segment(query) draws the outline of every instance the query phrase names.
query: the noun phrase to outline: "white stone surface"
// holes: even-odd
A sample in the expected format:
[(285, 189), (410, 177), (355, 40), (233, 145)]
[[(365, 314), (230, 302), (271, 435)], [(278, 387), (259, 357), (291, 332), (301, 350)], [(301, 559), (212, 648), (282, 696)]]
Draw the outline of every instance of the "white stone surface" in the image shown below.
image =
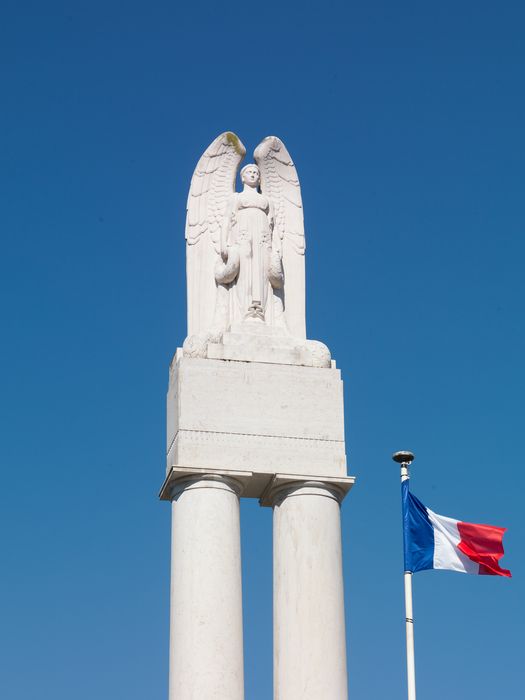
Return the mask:
[(331, 364), (331, 357), (329, 349), (322, 342), (296, 338), (292, 336), (276, 333), (274, 329), (260, 322), (245, 322), (239, 326), (236, 332), (223, 333), (221, 342), (215, 343), (209, 342), (207, 346), (207, 358), (214, 359), (257, 362), (330, 368)]
[(346, 476), (343, 413), (343, 388), (339, 370), (334, 369), (250, 362), (235, 362), (183, 357), (179, 352), (171, 366), (168, 396), (167, 465), (168, 472), (173, 466), (199, 468), (245, 470), (272, 475), (281, 472), (303, 475), (315, 474), (330, 477)]
[(242, 608), (239, 509), (239, 495), (242, 486), (229, 477), (199, 475), (182, 479), (174, 484), (172, 507), (172, 551), (169, 700), (242, 700), (244, 696)]
[(273, 136), (265, 138), (254, 151), (255, 162), (241, 169), (242, 192), (235, 192), (235, 179), (246, 150), (236, 135), (228, 131), (217, 137), (200, 158), (192, 178), (187, 207), (186, 237), (188, 300), (188, 336), (171, 364), (167, 405), (167, 473), (160, 497), (173, 503), (170, 653), (170, 700), (243, 700), (243, 660), (239, 496), (260, 498), (261, 504), (274, 507), (274, 700), (347, 700), (347, 693), (340, 513), (340, 502), (355, 481), (346, 474), (343, 411), (343, 384), (326, 345), (305, 338), (305, 244), (302, 199), (296, 168), (283, 142)]
[(282, 487), (273, 492), (274, 515), (274, 700), (347, 700), (347, 681), (344, 600), (341, 545), (340, 500), (342, 493), (334, 485), (312, 482), (301, 482)]

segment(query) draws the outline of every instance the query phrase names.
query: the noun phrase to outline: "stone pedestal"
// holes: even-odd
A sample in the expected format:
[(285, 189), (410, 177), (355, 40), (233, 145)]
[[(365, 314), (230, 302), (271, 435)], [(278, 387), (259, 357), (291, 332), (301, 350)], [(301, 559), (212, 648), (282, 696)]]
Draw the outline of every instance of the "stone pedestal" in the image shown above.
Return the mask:
[(266, 362), (188, 358), (178, 351), (171, 365), (167, 407), (167, 473), (174, 467), (250, 471), (257, 475), (242, 495), (259, 498), (275, 473), (289, 473), (304, 476), (319, 474), (329, 477), (346, 477), (343, 407), (343, 385), (339, 370), (335, 368), (322, 368)]
[(340, 514), (340, 503), (351, 483), (337, 485), (315, 481), (298, 481), (277, 485), (266, 497), (266, 503), (273, 505), (274, 627), (274, 700), (347, 700), (346, 650)]
[(171, 365), (168, 404), (167, 474), (160, 497), (173, 502), (173, 545), (170, 674), (170, 700), (239, 700), (243, 697), (241, 595), (239, 528), (239, 496), (259, 498), (262, 505), (274, 507), (274, 656), (275, 700), (346, 700), (346, 663), (340, 517), (340, 502), (355, 480), (346, 473), (343, 409), (343, 389), (340, 373), (332, 360), (323, 366), (304, 364), (315, 359), (315, 344), (291, 349), (271, 338), (263, 342), (260, 338), (237, 346), (234, 333), (224, 346), (209, 347), (209, 357), (187, 357), (179, 349)]
[(173, 482), (170, 495), (172, 500), (172, 552), (169, 700), (244, 700), (241, 567), (240, 548), (239, 499), (242, 488), (241, 482), (230, 477), (217, 475), (185, 476)]

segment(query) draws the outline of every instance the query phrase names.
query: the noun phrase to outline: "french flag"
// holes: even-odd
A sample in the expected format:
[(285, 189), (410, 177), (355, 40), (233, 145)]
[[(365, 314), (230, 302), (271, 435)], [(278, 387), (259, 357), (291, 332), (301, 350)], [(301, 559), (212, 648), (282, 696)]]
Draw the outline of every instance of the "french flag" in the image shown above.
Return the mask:
[(403, 524), (404, 538), (404, 566), (406, 572), (415, 572), (428, 569), (445, 569), (472, 574), (495, 575), (511, 577), (511, 572), (500, 567), (499, 560), (504, 555), (503, 538), (506, 528), (493, 526), (467, 523), (437, 514), (424, 506), (409, 490), (409, 479), (402, 481)]

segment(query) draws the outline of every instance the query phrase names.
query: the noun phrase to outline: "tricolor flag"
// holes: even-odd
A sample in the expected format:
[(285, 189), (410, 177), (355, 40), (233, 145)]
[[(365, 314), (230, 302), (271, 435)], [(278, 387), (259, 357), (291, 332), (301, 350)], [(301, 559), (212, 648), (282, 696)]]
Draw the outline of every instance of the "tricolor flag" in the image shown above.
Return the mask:
[(511, 576), (511, 571), (499, 567), (499, 560), (504, 554), (502, 538), (507, 528), (493, 526), (467, 523), (437, 514), (424, 506), (409, 490), (409, 480), (405, 479), (402, 483), (404, 545), (404, 561), (405, 571), (414, 572), (429, 569), (445, 569), (474, 574)]

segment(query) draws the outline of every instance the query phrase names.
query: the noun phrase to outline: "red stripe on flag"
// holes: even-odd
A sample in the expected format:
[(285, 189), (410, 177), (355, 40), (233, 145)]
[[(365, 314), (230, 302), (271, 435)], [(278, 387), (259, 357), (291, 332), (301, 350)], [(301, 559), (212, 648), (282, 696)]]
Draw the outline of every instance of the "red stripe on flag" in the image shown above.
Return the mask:
[(502, 528), (494, 526), (458, 522), (457, 526), (461, 538), (458, 547), (463, 553), (473, 561), (479, 564), (480, 568), (479, 574), (496, 575), (511, 577), (511, 571), (499, 567), (499, 559), (504, 555), (503, 538), (506, 528)]

